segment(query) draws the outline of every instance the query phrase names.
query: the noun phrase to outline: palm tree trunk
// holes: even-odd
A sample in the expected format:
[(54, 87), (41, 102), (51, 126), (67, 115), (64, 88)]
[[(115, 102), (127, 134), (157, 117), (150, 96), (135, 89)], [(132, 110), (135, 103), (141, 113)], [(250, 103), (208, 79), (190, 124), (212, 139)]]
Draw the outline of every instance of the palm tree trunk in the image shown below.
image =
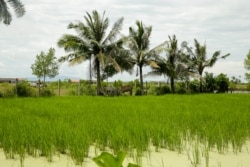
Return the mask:
[(199, 92), (202, 93), (202, 76), (203, 75), (199, 74), (200, 76), (200, 78), (199, 83), (200, 81), (199, 85), (200, 87), (199, 88)]
[(174, 81), (174, 77), (170, 77), (170, 81), (171, 89), (172, 93), (175, 93), (175, 88)]
[(46, 76), (44, 74), (43, 83), (43, 89), (45, 89), (45, 78)]
[(94, 60), (96, 61), (97, 75), (97, 95), (102, 95), (101, 81), (100, 72), (100, 63), (98, 59)]
[(143, 86), (143, 76), (142, 71), (142, 67), (140, 64), (139, 68), (140, 78), (140, 85), (141, 95), (145, 94), (144, 93)]
[(91, 67), (92, 59), (91, 61), (92, 55), (90, 55), (89, 66), (89, 85), (93, 84), (92, 83), (92, 65)]

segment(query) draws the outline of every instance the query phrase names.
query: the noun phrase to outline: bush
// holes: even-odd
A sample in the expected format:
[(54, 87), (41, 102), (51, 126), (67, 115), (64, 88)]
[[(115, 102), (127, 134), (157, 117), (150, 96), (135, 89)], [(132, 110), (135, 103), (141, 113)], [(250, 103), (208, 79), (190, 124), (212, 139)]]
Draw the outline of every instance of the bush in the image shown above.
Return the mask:
[(82, 85), (81, 86), (80, 92), (82, 92), (79, 94), (84, 95), (89, 95), (93, 96), (96, 95), (96, 86), (95, 85), (91, 85), (88, 83), (86, 83)]
[(30, 97), (35, 96), (35, 91), (29, 86), (28, 82), (24, 81), (22, 82), (17, 84), (16, 90), (17, 96), (22, 97)]
[(220, 93), (224, 93), (228, 91), (229, 83), (229, 79), (225, 74), (221, 74), (217, 76), (216, 79), (216, 83), (218, 88), (218, 92)]
[(250, 83), (247, 83), (247, 86), (246, 88), (249, 92), (250, 90)]
[(199, 93), (199, 81), (198, 80), (194, 80), (190, 82), (188, 88), (189, 86), (190, 93)]
[(164, 86), (158, 87), (155, 88), (155, 95), (162, 95), (166, 94), (171, 93), (171, 90), (169, 86), (165, 85)]
[(44, 97), (48, 97), (55, 96), (55, 92), (54, 94), (53, 90), (47, 89), (43, 89), (42, 91), (41, 89), (40, 96)]
[(176, 89), (176, 93), (181, 94), (185, 94), (186, 92), (186, 86), (184, 82), (179, 82), (178, 84), (177, 82)]
[(136, 96), (138, 96), (142, 95), (142, 93), (140, 89), (141, 88), (136, 88), (135, 93)]
[(15, 95), (14, 86), (8, 83), (2, 83), (0, 87), (1, 87), (0, 92), (0, 97), (14, 97)]

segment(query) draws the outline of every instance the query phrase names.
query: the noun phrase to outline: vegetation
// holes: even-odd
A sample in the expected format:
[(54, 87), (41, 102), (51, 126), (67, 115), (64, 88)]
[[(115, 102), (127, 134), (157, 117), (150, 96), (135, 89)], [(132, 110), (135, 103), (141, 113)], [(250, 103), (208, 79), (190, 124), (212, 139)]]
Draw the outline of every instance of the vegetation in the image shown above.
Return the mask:
[(159, 56), (157, 57), (156, 62), (158, 66), (154, 67), (151, 67), (153, 71), (149, 72), (149, 75), (164, 75), (165, 77), (169, 77), (170, 81), (170, 84), (172, 93), (175, 93), (175, 80), (179, 79), (181, 75), (181, 73), (185, 68), (183, 65), (184, 53), (180, 50), (178, 48), (178, 40), (177, 40), (175, 35), (173, 35), (172, 39), (169, 35), (169, 40), (167, 44), (166, 53), (166, 58)]
[[(123, 162), (125, 158), (126, 154), (126, 152), (125, 151), (121, 151), (117, 153), (117, 156), (115, 156), (110, 153), (106, 152), (102, 152), (101, 155), (97, 156), (98, 157), (93, 158), (93, 161), (100, 167), (121, 167), (123, 166)], [(129, 167), (139, 167), (138, 165), (129, 163), (128, 166)]]
[[(249, 71), (250, 69), (250, 49), (245, 60), (244, 61), (244, 65), (245, 69)], [(245, 77), (248, 82), (250, 83), (250, 73), (245, 73)]]
[[(82, 80), (76, 81), (67, 79), (65, 80), (60, 80), (51, 82), (47, 82), (45, 89), (40, 90), (40, 86), (33, 82), (21, 81), (17, 84), (5, 83), (0, 83), (0, 97), (22, 97), (53, 96), (78, 96), (89, 95), (96, 96), (96, 84), (90, 84), (88, 80)], [(249, 91), (249, 85), (244, 83), (239, 82), (239, 79), (230, 80), (225, 74), (221, 74), (217, 76), (214, 76), (213, 73), (207, 73), (206, 71), (203, 81), (203, 93), (216, 93), (214, 92), (226, 93), (245, 92)], [(130, 95), (130, 92), (125, 93), (120, 92), (122, 87), (127, 86), (132, 87), (132, 95), (141, 95), (139, 80), (138, 79), (128, 82), (123, 82), (120, 80), (113, 82), (102, 82), (103, 89), (109, 88), (114, 90), (114, 92), (110, 94), (106, 93), (105, 96), (123, 96)], [(170, 94), (171, 92), (170, 84), (167, 82), (145, 82), (144, 90), (147, 95), (159, 95)], [(176, 94), (195, 94), (199, 93), (199, 80), (192, 80), (190, 81), (178, 81), (175, 83), (176, 87)]]
[[(55, 49), (51, 48), (50, 48), (48, 53), (46, 54), (43, 52), (42, 52), (38, 55), (36, 57), (35, 63), (31, 65), (32, 73), (32, 74), (36, 75), (39, 79), (42, 78), (43, 78), (43, 84), (44, 82), (45, 84), (45, 79), (46, 77), (53, 78), (57, 75), (58, 75), (59, 65), (55, 56)], [(42, 85), (45, 86), (44, 84)]]
[(129, 28), (128, 45), (132, 59), (137, 66), (137, 75), (139, 71), (140, 85), (140, 93), (138, 94), (144, 94), (143, 77), (143, 73), (142, 69), (144, 65), (145, 66), (149, 65), (152, 67), (159, 68), (159, 67), (155, 61), (155, 59), (162, 50), (165, 44), (165, 43), (162, 44), (150, 50), (149, 48), (150, 44), (150, 37), (152, 29), (152, 25), (147, 27), (141, 22), (136, 20), (136, 24), (137, 28), (136, 30), (132, 27)]
[(185, 47), (187, 48), (189, 54), (191, 54), (190, 60), (189, 61), (189, 65), (190, 71), (191, 71), (196, 74), (198, 74), (199, 80), (199, 89), (201, 93), (203, 90), (202, 81), (202, 77), (204, 69), (208, 67), (212, 67), (217, 61), (218, 60), (222, 58), (223, 59), (229, 56), (230, 55), (229, 53), (225, 55), (221, 56), (220, 55), (220, 51), (215, 51), (212, 56), (212, 57), (208, 59), (207, 56), (206, 44), (202, 45), (195, 39), (194, 38), (194, 43), (195, 49), (193, 52), (192, 49), (186, 45)]
[[(40, 156), (46, 156), (50, 161), (55, 153), (67, 154), (73, 158), (77, 163), (82, 163), (84, 159), (88, 154), (89, 146), (93, 145), (98, 148), (104, 151), (109, 147), (116, 156), (119, 151), (126, 151), (128, 156), (143, 156), (144, 152), (147, 151), (150, 144), (154, 144), (156, 151), (162, 148), (173, 150), (180, 152), (185, 152), (185, 145), (194, 146), (194, 151), (196, 154), (196, 158), (202, 157), (204, 151), (215, 149), (222, 153), (232, 147), (235, 153), (241, 151), (243, 145), (250, 138), (250, 116), (248, 94), (220, 94), (216, 95), (202, 94), (200, 95), (171, 95), (154, 97), (150, 96), (139, 97), (133, 96), (129, 98), (121, 97), (114, 97), (110, 98), (86, 96), (78, 97), (27, 98), (22, 98), (0, 99), (1, 112), (0, 113), (0, 145), (3, 149), (7, 158), (12, 158), (18, 154), (23, 162), (26, 153), (35, 157)], [(199, 162), (197, 158), (195, 162)]]
[[(106, 68), (114, 67), (115, 70), (120, 72), (120, 71), (132, 69), (133, 65), (128, 56), (128, 52), (122, 47), (123, 41), (119, 36), (123, 21), (123, 18), (118, 19), (115, 23), (111, 29), (109, 33), (107, 32), (109, 24), (109, 19), (104, 16), (104, 12), (102, 16), (95, 10), (91, 14), (87, 12), (87, 14), (84, 18), (86, 23), (81, 22), (75, 23), (77, 24), (70, 23), (68, 27), (70, 29), (75, 29), (78, 35), (71, 35), (65, 34), (58, 42), (58, 46), (63, 47), (65, 51), (69, 53), (69, 54), (60, 58), (59, 61), (63, 62), (68, 61), (73, 65), (77, 63), (81, 63), (86, 60), (91, 60), (93, 55), (93, 67), (97, 80), (97, 94), (99, 95), (103, 94), (101, 83), (101, 70)], [(111, 75), (106, 71), (107, 76)], [(112, 75), (115, 73), (111, 73)], [(114, 71), (113, 69), (110, 70)]]
[(17, 0), (7, 0), (9, 1), (4, 0), (0, 0), (0, 22), (2, 22), (7, 25), (9, 25), (10, 24), (12, 20), (12, 16), (9, 9), (9, 5), (14, 9), (15, 13), (18, 16), (16, 17), (21, 17), (25, 14), (25, 10), (24, 6), (21, 1)]
[[(69, 54), (60, 58), (59, 61), (62, 62), (68, 61), (72, 65), (88, 60), (90, 61), (89, 68), (89, 77), (91, 83), (93, 73), (97, 81), (96, 89), (97, 95), (101, 95), (105, 94), (105, 90), (103, 90), (102, 81), (112, 76), (118, 72), (127, 71), (131, 74), (135, 64), (137, 67), (137, 75), (139, 74), (140, 87), (136, 90), (136, 94), (139, 95), (145, 94), (145, 89), (143, 83), (143, 66), (149, 66), (153, 69), (148, 75), (154, 74), (167, 76), (170, 80), (171, 89), (172, 93), (175, 93), (175, 80), (184, 80), (189, 83), (191, 77), (195, 78), (195, 76), (199, 78), (199, 89), (202, 93), (203, 85), (202, 87), (203, 72), (206, 67), (212, 67), (218, 59), (225, 58), (230, 55), (228, 54), (220, 56), (220, 51), (215, 52), (210, 59), (207, 59), (206, 50), (206, 45), (201, 46), (197, 40), (194, 40), (195, 46), (194, 50), (188, 46), (186, 42), (182, 42), (181, 49), (178, 48), (178, 41), (175, 35), (171, 38), (169, 35), (169, 41), (166, 41), (152, 49), (150, 49), (150, 38), (152, 30), (152, 26), (145, 26), (142, 21), (136, 21), (137, 28), (129, 27), (129, 35), (124, 37), (121, 36), (120, 31), (122, 27), (123, 18), (118, 19), (108, 34), (107, 31), (109, 24), (109, 20), (105, 17), (104, 12), (102, 16), (95, 10), (91, 14), (87, 12), (84, 17), (85, 23), (79, 21), (77, 24), (70, 23), (68, 28), (76, 30), (77, 35), (64, 34), (58, 41), (58, 46), (63, 48)], [(161, 55), (162, 51), (166, 51), (166, 59)]]

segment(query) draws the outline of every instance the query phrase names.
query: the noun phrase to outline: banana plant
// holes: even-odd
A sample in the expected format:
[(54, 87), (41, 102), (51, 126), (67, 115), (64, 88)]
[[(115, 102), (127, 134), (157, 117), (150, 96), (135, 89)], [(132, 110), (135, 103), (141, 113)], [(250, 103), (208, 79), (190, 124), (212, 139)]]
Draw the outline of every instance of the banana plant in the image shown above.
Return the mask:
[[(99, 156), (93, 158), (93, 161), (100, 167), (122, 167), (122, 165), (126, 155), (126, 152), (124, 151), (120, 151), (116, 156), (111, 154), (111, 153), (106, 152), (102, 152)], [(130, 163), (129, 162), (128, 167), (141, 167), (135, 164)]]

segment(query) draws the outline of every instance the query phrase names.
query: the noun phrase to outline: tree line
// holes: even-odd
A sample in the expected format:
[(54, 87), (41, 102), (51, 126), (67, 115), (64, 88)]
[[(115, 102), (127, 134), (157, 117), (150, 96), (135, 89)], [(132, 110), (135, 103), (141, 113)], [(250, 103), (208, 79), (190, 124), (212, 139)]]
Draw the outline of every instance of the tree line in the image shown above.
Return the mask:
[(175, 80), (188, 80), (191, 78), (199, 78), (200, 83), (200, 92), (202, 92), (202, 78), (203, 72), (206, 67), (211, 67), (215, 64), (217, 60), (226, 58), (230, 54), (221, 55), (220, 51), (215, 51), (210, 58), (207, 57), (206, 48), (206, 44), (202, 45), (195, 39), (194, 42), (194, 49), (188, 45), (188, 43), (184, 41), (179, 45), (175, 35), (169, 36), (167, 40), (152, 48), (150, 48), (150, 37), (152, 30), (152, 26), (147, 26), (141, 21), (135, 21), (135, 27), (129, 27), (129, 32), (128, 36), (122, 36), (121, 33), (123, 18), (119, 18), (114, 24), (108, 33), (109, 23), (109, 19), (105, 16), (105, 12), (101, 15), (95, 10), (90, 13), (86, 12), (84, 19), (85, 23), (80, 21), (68, 24), (68, 29), (74, 29), (78, 35), (67, 34), (63, 35), (58, 41), (58, 46), (64, 49), (67, 54), (59, 59), (59, 62), (68, 62), (72, 65), (88, 60), (91, 65), (90, 76), (94, 75), (97, 80), (97, 93), (98, 95), (102, 94), (102, 89), (101, 82), (104, 77), (112, 77), (115, 73), (126, 71), (131, 72), (136, 65), (137, 69), (137, 72), (139, 76), (141, 94), (143, 94), (144, 85), (143, 84), (143, 67), (150, 66), (152, 70), (146, 75), (163, 75), (170, 78), (171, 91), (175, 94)]

